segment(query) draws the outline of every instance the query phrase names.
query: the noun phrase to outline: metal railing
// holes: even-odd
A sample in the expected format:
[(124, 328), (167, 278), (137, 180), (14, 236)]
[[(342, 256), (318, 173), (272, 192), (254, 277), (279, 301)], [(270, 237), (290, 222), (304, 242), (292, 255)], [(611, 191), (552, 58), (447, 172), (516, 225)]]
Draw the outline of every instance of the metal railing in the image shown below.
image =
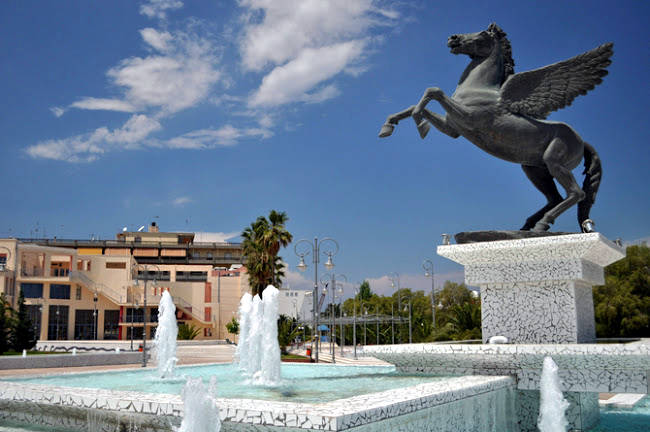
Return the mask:
[(81, 283), (91, 289), (97, 293), (101, 293), (115, 302), (119, 304), (126, 304), (128, 301), (127, 296), (120, 292), (112, 288), (105, 285), (105, 284), (96, 282), (92, 279), (86, 275), (79, 271), (72, 270), (74, 271), (70, 271), (70, 279)]

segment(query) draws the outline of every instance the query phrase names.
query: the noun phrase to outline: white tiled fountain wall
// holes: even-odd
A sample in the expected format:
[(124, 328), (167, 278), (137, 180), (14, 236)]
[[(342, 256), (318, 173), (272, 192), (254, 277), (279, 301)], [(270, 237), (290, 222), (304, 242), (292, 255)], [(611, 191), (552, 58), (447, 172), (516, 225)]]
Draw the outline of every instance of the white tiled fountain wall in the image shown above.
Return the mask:
[[(393, 431), (408, 432), (476, 431), (499, 432), (511, 429), (509, 425), (500, 422), (515, 418), (514, 378), (467, 376), (338, 400), (321, 404), (312, 404), (238, 399), (217, 399), (222, 423), (222, 431), (334, 431), (351, 430), (355, 432)], [(8, 419), (25, 423), (64, 427), (85, 432), (91, 424), (93, 431), (112, 432), (117, 428), (130, 432), (171, 431), (180, 424), (183, 408), (180, 396), (172, 395), (49, 386), (11, 382), (0, 382), (0, 419)]]
[[(438, 247), (439, 254), (465, 266), (465, 283), (479, 286), (481, 290), (483, 342), (496, 335), (505, 336), (514, 344), (541, 343), (582, 343), (595, 341), (595, 328), (592, 285), (604, 283), (604, 267), (625, 257), (624, 250), (597, 233), (591, 233), (526, 239), (443, 246)], [(571, 401), (570, 424), (576, 431), (593, 426), (598, 420), (597, 393), (577, 393), (569, 392), (566, 397)], [(518, 408), (522, 430), (535, 430), (536, 416), (539, 405), (539, 392), (519, 391)], [(514, 370), (524, 383), (538, 385), (540, 370), (519, 369)], [(587, 387), (584, 367), (578, 370), (562, 371), (569, 382), (578, 381)], [(594, 368), (588, 372), (599, 381), (611, 381), (616, 372), (609, 370), (594, 373)], [(647, 388), (647, 370), (641, 370), (643, 387)], [(625, 382), (631, 383), (629, 371), (625, 371)]]
[(595, 339), (595, 327), (591, 286), (604, 283), (603, 267), (624, 257), (624, 250), (597, 233), (589, 233), (537, 238), (439, 246), (438, 254), (464, 265), (466, 284), (480, 286), (482, 306), (482, 330), (484, 343), (492, 336), (499, 335), (506, 336), (513, 343), (573, 343), (590, 342)]

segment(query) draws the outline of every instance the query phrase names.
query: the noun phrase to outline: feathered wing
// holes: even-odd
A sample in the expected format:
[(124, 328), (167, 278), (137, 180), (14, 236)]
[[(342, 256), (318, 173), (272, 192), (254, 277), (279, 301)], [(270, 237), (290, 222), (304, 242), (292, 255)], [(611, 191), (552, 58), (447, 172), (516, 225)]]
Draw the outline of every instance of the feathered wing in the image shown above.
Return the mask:
[(610, 58), (613, 53), (613, 43), (607, 43), (587, 52), (567, 60), (534, 70), (511, 75), (502, 86), (500, 92), (500, 105), (511, 112), (541, 119), (545, 118), (552, 112), (569, 105), (578, 95), (586, 93), (602, 82), (602, 78), (609, 73), (605, 69), (611, 62)]

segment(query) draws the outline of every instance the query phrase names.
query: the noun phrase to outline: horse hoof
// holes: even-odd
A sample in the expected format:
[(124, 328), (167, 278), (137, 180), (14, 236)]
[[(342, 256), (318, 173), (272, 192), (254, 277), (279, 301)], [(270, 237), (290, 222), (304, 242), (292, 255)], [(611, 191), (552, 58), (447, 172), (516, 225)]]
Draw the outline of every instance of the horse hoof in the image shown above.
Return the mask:
[(383, 124), (379, 134), (379, 137), (383, 138), (389, 136), (393, 133), (394, 129), (394, 125), (389, 123), (384, 123), (386, 124)]
[(533, 228), (532, 231), (537, 232), (545, 232), (549, 230), (550, 226), (551, 225), (541, 222), (537, 222)]
[(430, 129), (430, 125), (428, 121), (427, 120), (423, 120), (422, 122), (417, 125), (417, 128), (421, 138), (424, 139), (427, 135)]

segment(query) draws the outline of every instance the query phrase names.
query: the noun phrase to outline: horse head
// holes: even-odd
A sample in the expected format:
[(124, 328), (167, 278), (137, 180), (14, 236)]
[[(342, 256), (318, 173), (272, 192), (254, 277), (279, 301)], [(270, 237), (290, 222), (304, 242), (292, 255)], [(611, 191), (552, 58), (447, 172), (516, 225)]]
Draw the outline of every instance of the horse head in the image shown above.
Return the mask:
[(490, 56), (497, 48), (502, 59), (504, 70), (504, 79), (508, 76), (514, 73), (514, 63), (510, 42), (507, 38), (505, 33), (496, 23), (491, 23), (487, 29), (476, 33), (457, 34), (449, 36), (447, 44), (452, 54), (464, 54), (473, 59), (484, 59)]

